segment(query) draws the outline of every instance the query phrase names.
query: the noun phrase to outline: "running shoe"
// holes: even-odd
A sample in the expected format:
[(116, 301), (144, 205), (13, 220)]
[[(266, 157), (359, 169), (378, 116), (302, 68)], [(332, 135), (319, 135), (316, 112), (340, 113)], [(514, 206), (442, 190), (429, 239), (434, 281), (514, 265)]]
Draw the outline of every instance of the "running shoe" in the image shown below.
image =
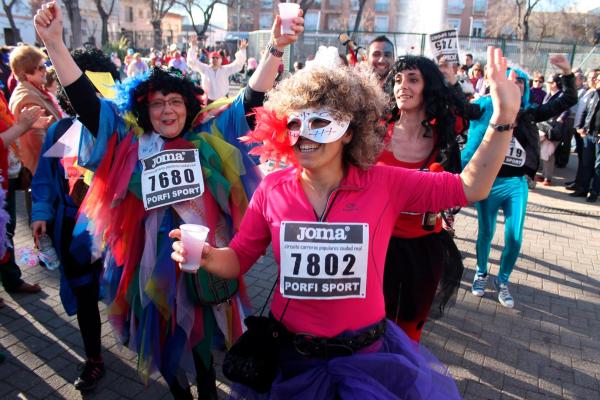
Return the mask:
[(496, 280), (493, 281), (498, 291), (498, 299), (501, 305), (502, 305), (507, 308), (513, 308), (514, 306), (514, 300), (508, 289), (508, 284), (500, 283)]
[(105, 374), (105, 368), (103, 362), (95, 362), (88, 359), (83, 365), (83, 370), (81, 374), (74, 383), (75, 389), (83, 392), (93, 390), (97, 386), (98, 382)]
[(485, 292), (486, 287), (488, 278), (488, 275), (476, 275), (472, 285), (472, 294), (479, 297), (483, 297)]

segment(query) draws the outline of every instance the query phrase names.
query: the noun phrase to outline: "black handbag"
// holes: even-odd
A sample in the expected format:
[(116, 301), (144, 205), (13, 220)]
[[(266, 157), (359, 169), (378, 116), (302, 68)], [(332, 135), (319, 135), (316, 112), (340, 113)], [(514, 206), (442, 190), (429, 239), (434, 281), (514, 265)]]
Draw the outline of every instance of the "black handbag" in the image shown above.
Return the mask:
[(563, 123), (553, 120), (549, 120), (538, 123), (538, 128), (545, 133), (547, 139), (551, 141), (561, 141), (563, 138)]
[(226, 353), (222, 367), (224, 375), (231, 381), (245, 385), (259, 393), (269, 392), (273, 381), (279, 371), (281, 345), (286, 341), (291, 340), (291, 334), (285, 327), (281, 321), (286, 310), (286, 306), (280, 320), (262, 315), (277, 282), (277, 280), (272, 288), (259, 316), (249, 316), (244, 321), (247, 329)]
[(279, 370), (279, 361), (281, 344), (290, 334), (282, 323), (274, 318), (261, 316), (250, 316), (245, 319), (247, 330), (230, 349), (226, 354), (223, 364), (223, 373), (230, 380), (247, 386), (260, 393), (268, 392)]

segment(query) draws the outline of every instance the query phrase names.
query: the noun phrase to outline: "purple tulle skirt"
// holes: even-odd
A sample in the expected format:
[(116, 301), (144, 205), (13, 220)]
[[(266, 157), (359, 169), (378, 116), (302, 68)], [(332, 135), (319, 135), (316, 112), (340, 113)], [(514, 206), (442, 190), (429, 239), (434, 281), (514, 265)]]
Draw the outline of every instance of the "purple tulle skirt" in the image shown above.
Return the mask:
[(303, 357), (290, 346), (282, 350), (281, 371), (274, 381), (270, 393), (260, 394), (245, 386), (238, 384), (234, 384), (229, 398), (235, 400), (247, 399), (320, 400), (351, 399), (361, 400), (370, 399), (407, 399), (449, 400), (461, 398), (455, 383), (448, 371), (428, 350), (412, 341), (401, 329), (388, 320), (385, 335), (379, 341), (351, 356), (323, 360)]

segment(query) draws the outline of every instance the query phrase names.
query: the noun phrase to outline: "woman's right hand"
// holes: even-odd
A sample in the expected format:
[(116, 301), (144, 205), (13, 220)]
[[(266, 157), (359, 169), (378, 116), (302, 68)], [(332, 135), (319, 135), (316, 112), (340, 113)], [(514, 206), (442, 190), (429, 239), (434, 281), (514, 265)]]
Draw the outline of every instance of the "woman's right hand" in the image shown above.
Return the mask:
[[(173, 251), (171, 255), (172, 260), (180, 264), (186, 263), (186, 259), (185, 257), (186, 253), (183, 244), (181, 240), (181, 233), (180, 229), (175, 229), (169, 232), (169, 237), (177, 240), (173, 242), (172, 247)], [(201, 262), (201, 266), (204, 265), (208, 258), (213, 247), (207, 243), (205, 243), (203, 248)]]
[(46, 46), (52, 43), (62, 42), (63, 26), (63, 22), (62, 13), (58, 4), (54, 1), (48, 3), (42, 4), (41, 8), (38, 10), (34, 18), (34, 25), (38, 34)]

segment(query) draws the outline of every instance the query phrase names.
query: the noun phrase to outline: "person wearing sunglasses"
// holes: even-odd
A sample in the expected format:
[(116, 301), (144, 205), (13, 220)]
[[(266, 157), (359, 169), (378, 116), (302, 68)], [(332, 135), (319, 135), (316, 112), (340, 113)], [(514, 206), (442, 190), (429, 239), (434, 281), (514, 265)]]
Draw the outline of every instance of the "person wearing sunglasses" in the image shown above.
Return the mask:
[[(386, 319), (383, 279), (388, 242), (397, 219), (402, 212), (438, 211), (485, 198), (506, 153), (519, 105), (519, 89), (506, 77), (506, 62), (500, 49), (488, 48), (488, 61), (495, 112), (486, 134), (486, 141), (460, 175), (443, 172), (433, 174), (409, 169), (373, 165), (382, 149), (386, 128), (380, 121), (387, 101), (376, 76), (362, 69), (342, 66), (334, 47), (332, 57), (321, 59), (321, 49), (310, 65), (281, 82), (269, 95), (263, 109), (256, 111), (257, 127), (246, 140), (260, 143), (253, 151), (264, 159), (285, 160), (293, 166), (267, 175), (254, 194), (238, 232), (228, 247), (204, 246), (200, 268), (222, 277), (236, 277), (245, 274), (271, 244), (278, 269), (278, 285), (270, 309), (272, 317), (283, 324), (279, 371), (265, 394), (258, 394), (247, 386), (236, 383), (230, 396), (235, 399), (385, 399), (389, 398), (456, 399), (461, 397), (446, 369), (423, 347), (417, 346), (395, 323)], [(172, 257), (177, 262), (185, 262), (187, 248), (176, 240)], [(176, 229), (170, 236), (180, 238), (180, 232)]]
[[(528, 193), (528, 186), (526, 176), (533, 180), (539, 167), (540, 157), (540, 143), (537, 122), (545, 121), (567, 110), (577, 102), (577, 94), (575, 88), (575, 80), (568, 61), (562, 54), (550, 57), (550, 62), (562, 71), (563, 95), (553, 99), (540, 106), (531, 104), (529, 79), (526, 73), (517, 69), (512, 69), (518, 76), (516, 81), (521, 93), (520, 111), (517, 118), (512, 140), (490, 193), (486, 199), (475, 203), (478, 217), (478, 234), (476, 246), (477, 268), (471, 290), (472, 294), (479, 297), (484, 296), (489, 276), (489, 256), (492, 241), (495, 231), (498, 212), (502, 209), (505, 217), (504, 242), (497, 279), (494, 279), (498, 300), (503, 307), (514, 308), (514, 299), (509, 290), (509, 279), (518, 258), (522, 241)], [(480, 119), (471, 121), (467, 143), (461, 155), (463, 165), (467, 165), (480, 145), (494, 109), (492, 98), (486, 95), (475, 102), (482, 109), (483, 115)]]
[(85, 129), (81, 129), (78, 165), (95, 172), (91, 185), (81, 205), (74, 233), (74, 242), (86, 237), (88, 231), (94, 234), (94, 245), (106, 244), (104, 276), (105, 299), (109, 305), (111, 321), (120, 337), (138, 356), (138, 370), (146, 382), (154, 371), (160, 372), (175, 399), (192, 399), (188, 376), (196, 377), (199, 399), (217, 399), (216, 377), (211, 351), (220, 337), (228, 344), (241, 334), (243, 318), (247, 310), (242, 299), (243, 283), (236, 279), (226, 281), (202, 274), (183, 272), (170, 258), (170, 231), (184, 223), (201, 224), (211, 229), (207, 240), (214, 245), (225, 245), (237, 229), (253, 192), (261, 177), (259, 170), (247, 154), (248, 147), (237, 139), (248, 132), (253, 119), (247, 116), (253, 108), (262, 105), (266, 90), (272, 89), (281, 55), (285, 47), (296, 41), (304, 29), (301, 14), (293, 20), (293, 35), (281, 35), (281, 18), (276, 17), (272, 30), (271, 45), (246, 88), (230, 104), (224, 105), (212, 115), (200, 112), (201, 89), (180, 74), (155, 67), (148, 73), (123, 82), (112, 101), (98, 98), (93, 86), (74, 61), (63, 41), (63, 16), (56, 1), (42, 4), (34, 19), (36, 31), (45, 44), (67, 95)]
[(547, 94), (544, 88), (544, 76), (539, 71), (535, 71), (533, 75), (532, 84), (530, 90), (530, 100), (531, 104), (535, 104), (542, 105), (543, 101)]

